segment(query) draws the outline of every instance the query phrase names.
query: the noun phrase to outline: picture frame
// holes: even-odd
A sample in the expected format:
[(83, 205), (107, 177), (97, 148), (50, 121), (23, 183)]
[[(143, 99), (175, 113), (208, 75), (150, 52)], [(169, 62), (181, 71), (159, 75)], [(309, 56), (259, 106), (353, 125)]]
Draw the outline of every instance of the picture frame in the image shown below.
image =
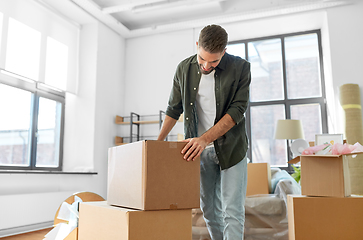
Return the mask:
[[(343, 134), (316, 134), (315, 137), (315, 146), (326, 144), (330, 144), (332, 145), (336, 143), (340, 143), (343, 144)], [(320, 151), (315, 154), (320, 155), (324, 154), (322, 155), (332, 154), (331, 151), (331, 147), (327, 147)]]

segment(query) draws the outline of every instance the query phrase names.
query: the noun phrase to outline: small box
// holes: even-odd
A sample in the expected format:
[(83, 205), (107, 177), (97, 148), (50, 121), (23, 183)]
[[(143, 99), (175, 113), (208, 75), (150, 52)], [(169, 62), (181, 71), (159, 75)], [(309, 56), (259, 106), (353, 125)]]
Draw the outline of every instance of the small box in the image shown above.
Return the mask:
[(289, 240), (329, 240), (336, 239), (353, 240), (362, 239), (363, 233), (362, 222), (363, 224), (363, 197), (349, 197), (343, 198), (321, 197), (312, 197), (288, 195), (287, 201), (288, 203), (288, 222)]
[(187, 144), (184, 142), (174, 142), (145, 140), (111, 148), (109, 149), (108, 176), (108, 192), (107, 201), (109, 205), (125, 207), (143, 210), (184, 209), (199, 208), (200, 200), (200, 160), (190, 161), (184, 160), (180, 150)]
[(300, 155), (301, 167), (301, 185), (302, 195), (315, 196), (344, 197), (351, 196), (350, 179), (348, 161), (347, 155)]
[(271, 172), (270, 167), (268, 163), (248, 163), (247, 166), (247, 170), (248, 174), (247, 179), (247, 190), (246, 195), (249, 196), (259, 194), (269, 194), (271, 186)]
[(112, 206), (108, 205), (105, 200), (100, 202), (88, 202), (80, 203), (79, 218), (78, 240), (145, 240), (143, 239), (152, 240), (192, 240), (192, 226), (191, 209), (175, 210), (161, 210), (149, 211), (135, 210)]

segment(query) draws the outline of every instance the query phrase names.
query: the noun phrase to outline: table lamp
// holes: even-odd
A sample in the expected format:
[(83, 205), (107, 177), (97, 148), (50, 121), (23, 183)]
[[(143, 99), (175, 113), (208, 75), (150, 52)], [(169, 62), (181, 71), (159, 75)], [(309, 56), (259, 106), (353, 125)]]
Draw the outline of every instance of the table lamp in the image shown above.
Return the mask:
[(286, 119), (282, 120), (278, 120), (277, 122), (275, 134), (275, 139), (284, 139), (288, 140), (288, 144), (289, 160), (292, 158), (291, 145), (291, 141), (294, 139), (304, 139), (304, 134), (302, 124), (300, 120), (289, 119)]

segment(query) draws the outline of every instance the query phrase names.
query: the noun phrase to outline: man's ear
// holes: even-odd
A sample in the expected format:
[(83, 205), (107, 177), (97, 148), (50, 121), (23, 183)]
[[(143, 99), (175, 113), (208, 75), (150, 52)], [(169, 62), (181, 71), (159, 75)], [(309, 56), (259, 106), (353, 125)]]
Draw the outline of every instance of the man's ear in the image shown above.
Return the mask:
[(196, 45), (198, 48), (198, 41), (196, 41)]

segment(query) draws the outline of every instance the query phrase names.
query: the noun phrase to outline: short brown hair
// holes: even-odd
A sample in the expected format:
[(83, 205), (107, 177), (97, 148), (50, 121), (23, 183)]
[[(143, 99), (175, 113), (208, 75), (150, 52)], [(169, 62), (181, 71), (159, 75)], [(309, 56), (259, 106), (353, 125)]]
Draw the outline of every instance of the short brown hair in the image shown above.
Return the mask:
[(218, 53), (223, 52), (226, 47), (228, 40), (228, 35), (226, 31), (221, 26), (217, 25), (208, 25), (203, 28), (200, 33), (198, 42), (198, 46), (203, 48), (206, 51), (210, 53)]

